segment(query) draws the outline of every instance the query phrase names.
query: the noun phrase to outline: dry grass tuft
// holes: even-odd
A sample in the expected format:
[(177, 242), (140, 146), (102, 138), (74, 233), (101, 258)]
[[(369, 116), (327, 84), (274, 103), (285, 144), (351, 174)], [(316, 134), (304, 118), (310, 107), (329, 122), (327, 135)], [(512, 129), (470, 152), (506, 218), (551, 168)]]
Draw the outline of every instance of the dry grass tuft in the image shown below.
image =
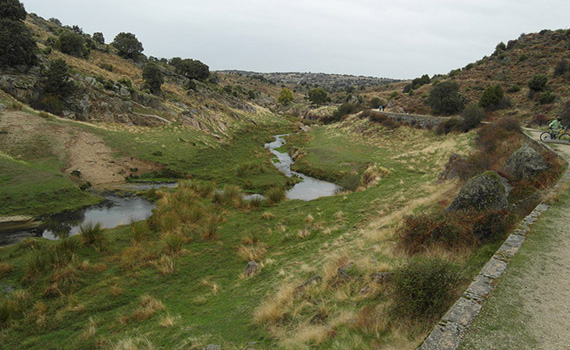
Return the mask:
[(238, 248), (237, 253), (242, 259), (248, 262), (253, 261), (260, 262), (267, 252), (266, 245), (263, 243), (259, 243), (255, 245), (242, 245)]
[(164, 309), (165, 307), (163, 303), (148, 294), (141, 295), (139, 302), (139, 306), (133, 313), (130, 318), (137, 321), (142, 321), (147, 319), (151, 317), (156, 312)]
[(298, 230), (297, 235), (298, 238), (303, 239), (307, 238), (311, 233), (311, 230), (309, 228), (305, 227), (305, 228)]
[(264, 325), (275, 325), (284, 317), (288, 310), (292, 305), (296, 288), (293, 284), (283, 284), (275, 295), (267, 299), (254, 311), (253, 318), (256, 323)]
[(5, 262), (1, 262), (0, 265), (0, 275), (8, 274), (9, 273), (13, 271), (13, 266), (9, 263)]
[(127, 337), (117, 341), (116, 343), (110, 343), (109, 350), (154, 350), (156, 349), (152, 343), (148, 338), (144, 337), (139, 337), (135, 338), (131, 337)]
[(159, 272), (163, 275), (171, 274), (172, 273), (176, 272), (176, 269), (174, 259), (171, 255), (162, 255), (159, 260), (154, 260), (152, 263)]
[(165, 315), (161, 317), (159, 324), (161, 326), (165, 328), (169, 328), (174, 326), (181, 317), (179, 316), (173, 316), (168, 313), (168, 314)]
[(328, 328), (323, 325), (301, 324), (295, 332), (293, 336), (288, 337), (286, 340), (282, 341), (282, 346), (286, 349), (301, 349), (308, 345), (309, 346), (316, 346), (328, 340), (330, 332)]
[(203, 278), (200, 283), (204, 286), (211, 288), (212, 292), (212, 294), (217, 295), (220, 289), (217, 283), (206, 280), (208, 279)]
[(96, 317), (90, 316), (89, 318), (89, 322), (86, 329), (84, 330), (82, 334), (82, 338), (83, 340), (87, 340), (91, 338), (96, 334), (97, 330), (97, 326), (99, 322)]
[(276, 216), (270, 212), (264, 212), (261, 217), (263, 218), (261, 219), (268, 220), (272, 220), (276, 218)]

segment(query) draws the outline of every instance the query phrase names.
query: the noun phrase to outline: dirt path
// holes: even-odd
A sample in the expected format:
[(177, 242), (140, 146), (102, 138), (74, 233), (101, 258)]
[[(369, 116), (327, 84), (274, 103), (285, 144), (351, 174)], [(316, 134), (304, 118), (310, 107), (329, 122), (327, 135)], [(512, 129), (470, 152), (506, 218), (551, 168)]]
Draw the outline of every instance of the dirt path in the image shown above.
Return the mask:
[[(484, 306), (482, 312), (471, 327), (459, 349), (546, 349), (551, 350), (570, 349), (570, 191), (567, 183), (559, 197), (533, 227), (520, 251), (513, 259), (494, 292)], [(568, 160), (570, 156), (570, 144), (549, 144)], [(539, 131), (526, 131), (534, 137), (538, 137)]]

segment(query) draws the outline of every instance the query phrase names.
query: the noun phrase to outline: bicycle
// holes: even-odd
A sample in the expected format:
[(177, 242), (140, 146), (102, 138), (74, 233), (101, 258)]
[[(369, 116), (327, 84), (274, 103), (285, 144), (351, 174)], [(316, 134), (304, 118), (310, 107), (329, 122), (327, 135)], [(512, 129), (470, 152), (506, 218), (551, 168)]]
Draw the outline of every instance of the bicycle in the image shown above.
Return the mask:
[(570, 134), (565, 131), (567, 131), (567, 127), (566, 127), (559, 129), (561, 130), (557, 133), (552, 130), (546, 132), (542, 132), (540, 135), (540, 140), (543, 142), (553, 141), (557, 139), (563, 141), (570, 142)]

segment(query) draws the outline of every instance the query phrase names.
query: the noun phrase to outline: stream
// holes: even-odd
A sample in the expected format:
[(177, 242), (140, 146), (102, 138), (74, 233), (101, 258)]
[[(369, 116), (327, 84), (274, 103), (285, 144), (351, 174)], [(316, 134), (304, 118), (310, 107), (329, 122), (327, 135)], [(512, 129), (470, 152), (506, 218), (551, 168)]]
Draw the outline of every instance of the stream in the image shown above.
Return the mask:
[[(121, 196), (113, 192), (106, 191), (101, 195), (106, 199), (97, 205), (78, 210), (55, 214), (40, 218), (41, 221), (17, 222), (0, 223), (0, 246), (14, 244), (28, 237), (42, 237), (53, 240), (74, 235), (80, 231), (80, 227), (88, 223), (100, 223), (103, 228), (111, 228), (128, 224), (132, 221), (144, 220), (150, 217), (155, 206), (152, 202), (134, 195), (128, 196)], [(321, 197), (334, 195), (340, 188), (335, 184), (319, 180), (291, 170), (293, 159), (287, 154), (276, 150), (285, 144), (284, 135), (275, 135), (275, 141), (264, 145), (278, 159), (273, 161), (277, 168), (288, 177), (297, 176), (303, 180), (286, 192), (287, 198), (308, 201)], [(177, 187), (178, 183), (163, 183), (161, 184), (123, 184), (114, 188), (124, 191), (137, 191), (164, 187), (173, 188)], [(245, 199), (264, 198), (258, 194), (244, 196)]]
[(296, 176), (300, 177), (303, 181), (294, 185), (294, 187), (287, 191), (286, 195), (288, 199), (298, 199), (308, 201), (321, 197), (333, 195), (339, 191), (340, 187), (332, 183), (316, 179), (306, 175), (291, 170), (291, 165), (293, 164), (293, 160), (288, 153), (280, 152), (276, 150), (286, 143), (284, 138), (287, 134), (284, 135), (275, 135), (275, 141), (265, 144), (265, 146), (277, 159), (274, 163), (277, 169), (289, 177)]

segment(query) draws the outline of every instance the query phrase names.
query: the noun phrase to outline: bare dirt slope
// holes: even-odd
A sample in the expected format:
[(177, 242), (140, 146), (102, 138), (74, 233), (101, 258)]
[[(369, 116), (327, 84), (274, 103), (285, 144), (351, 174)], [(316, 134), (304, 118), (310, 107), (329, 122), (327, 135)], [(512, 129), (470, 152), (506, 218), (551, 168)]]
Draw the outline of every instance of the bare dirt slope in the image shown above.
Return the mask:
[(94, 185), (124, 182), (126, 176), (132, 173), (138, 174), (160, 169), (160, 165), (150, 162), (134, 158), (116, 158), (112, 149), (106, 145), (100, 137), (70, 124), (51, 122), (34, 115), (19, 111), (9, 111), (0, 115), (0, 129), (2, 133), (0, 141), (0, 151), (16, 159), (31, 160), (41, 160), (47, 158), (59, 158), (64, 165), (61, 170), (69, 175), (75, 170), (80, 172), (82, 181), (88, 181)]
[[(570, 349), (570, 193), (567, 183), (559, 198), (534, 226), (519, 253), (514, 259), (496, 289), (483, 308), (482, 312), (472, 326), (460, 349), (542, 349), (555, 350)], [(549, 144), (567, 159), (570, 159), (570, 144)], [(532, 132), (533, 137), (539, 133)]]

